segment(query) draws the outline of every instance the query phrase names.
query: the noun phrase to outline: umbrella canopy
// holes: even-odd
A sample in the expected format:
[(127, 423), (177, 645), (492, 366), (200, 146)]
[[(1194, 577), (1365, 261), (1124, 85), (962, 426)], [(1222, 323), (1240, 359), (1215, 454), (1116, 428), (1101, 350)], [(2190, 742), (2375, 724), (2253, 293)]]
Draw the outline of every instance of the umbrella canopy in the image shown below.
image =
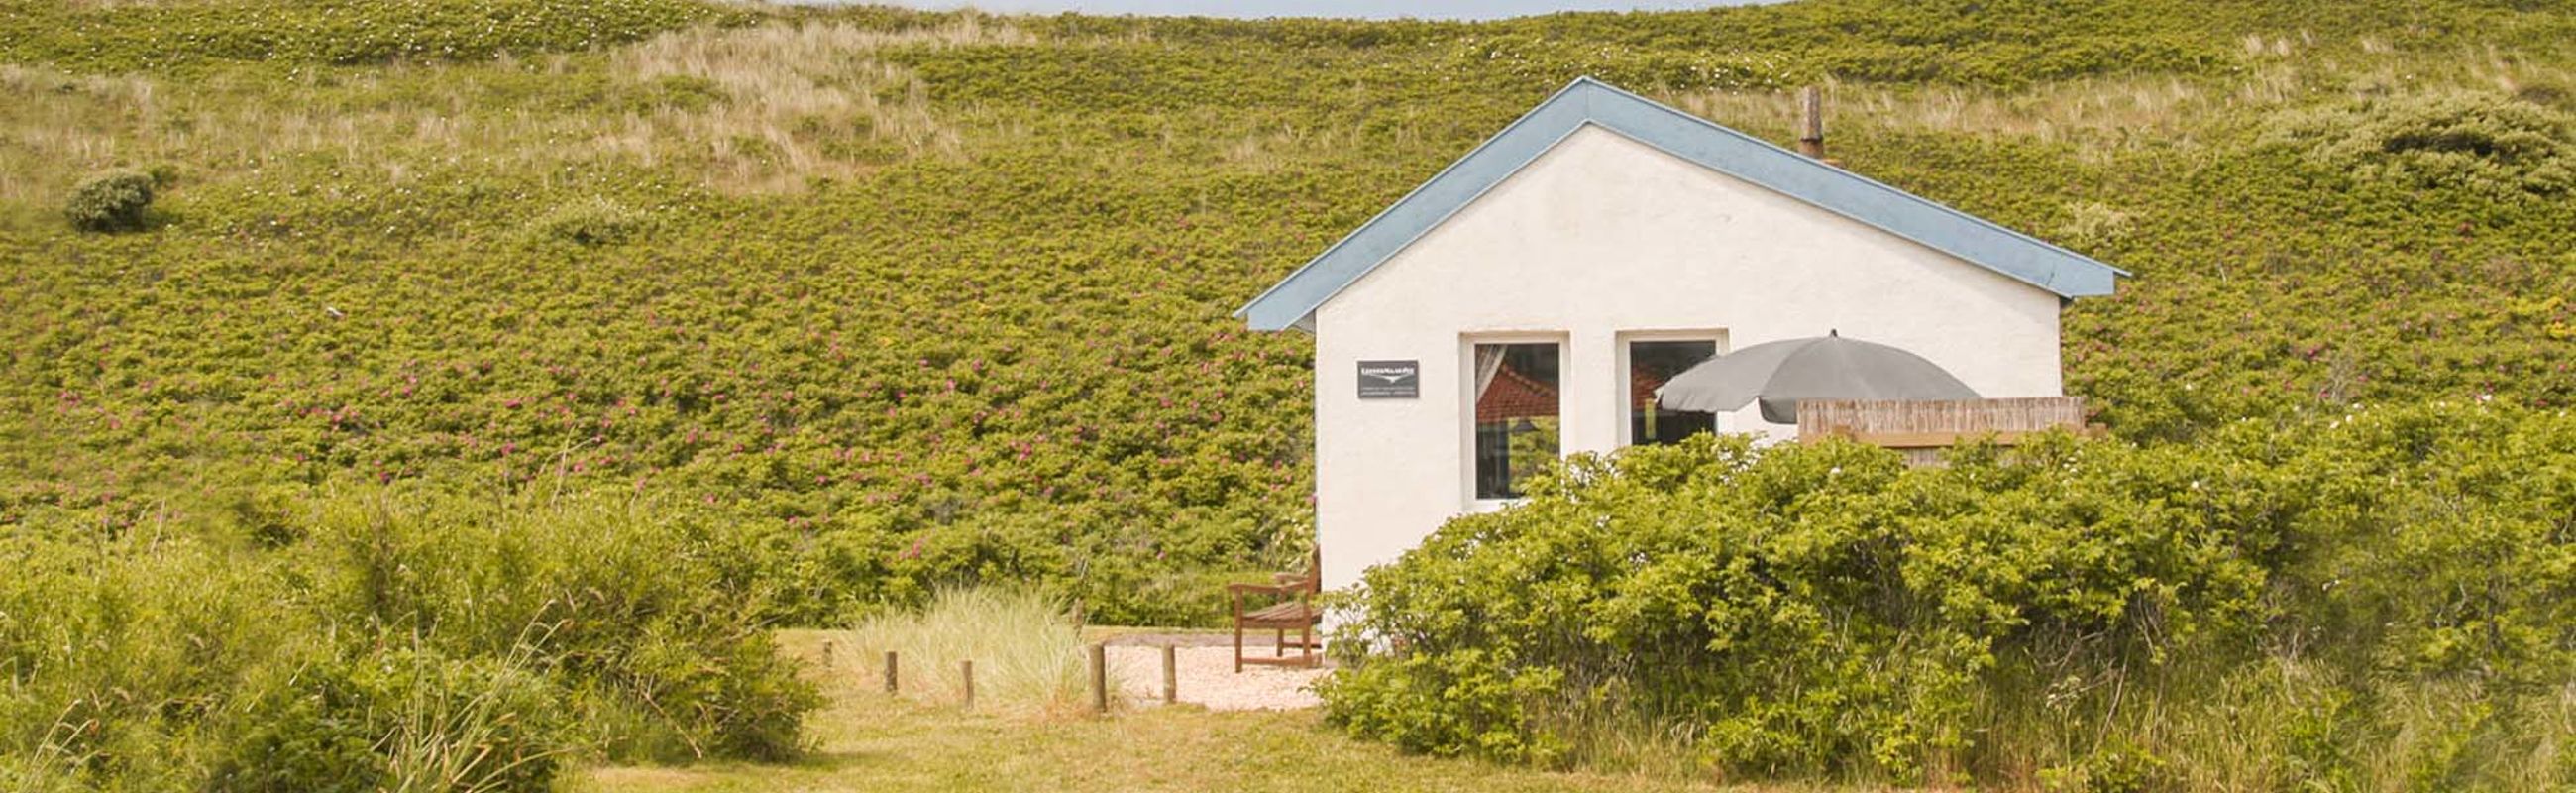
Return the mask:
[(1799, 399), (1959, 400), (1980, 398), (1978, 394), (1946, 370), (1915, 354), (1896, 347), (1842, 338), (1836, 331), (1828, 336), (1766, 342), (1713, 358), (1684, 371), (1656, 389), (1657, 403), (1666, 409), (1711, 413), (1735, 411), (1758, 399), (1762, 418), (1770, 423), (1794, 423)]

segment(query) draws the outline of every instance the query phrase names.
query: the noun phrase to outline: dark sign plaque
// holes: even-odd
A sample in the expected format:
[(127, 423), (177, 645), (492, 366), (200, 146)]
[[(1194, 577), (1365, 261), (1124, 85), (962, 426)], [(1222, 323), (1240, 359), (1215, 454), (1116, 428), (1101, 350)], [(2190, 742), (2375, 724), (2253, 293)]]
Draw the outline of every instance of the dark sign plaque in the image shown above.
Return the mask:
[(1363, 360), (1358, 362), (1358, 397), (1362, 399), (1376, 399), (1395, 398), (1410, 399), (1419, 397), (1419, 365), (1417, 360)]

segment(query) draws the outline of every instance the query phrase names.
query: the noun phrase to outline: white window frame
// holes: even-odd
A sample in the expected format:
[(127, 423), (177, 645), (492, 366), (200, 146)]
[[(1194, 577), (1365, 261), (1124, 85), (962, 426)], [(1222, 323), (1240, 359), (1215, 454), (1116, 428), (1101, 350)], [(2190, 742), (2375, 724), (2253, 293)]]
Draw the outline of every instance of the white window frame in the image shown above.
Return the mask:
[[(1626, 402), (1632, 372), (1629, 348), (1633, 342), (1711, 341), (1715, 343), (1715, 354), (1721, 356), (1730, 353), (1728, 330), (1724, 328), (1688, 328), (1684, 329), (1661, 329), (1627, 330), (1614, 333), (1613, 342), (1615, 359), (1614, 386), (1617, 390), (1610, 400), (1618, 412), (1616, 419), (1617, 447), (1622, 448), (1634, 445), (1631, 412), (1635, 409)], [(1718, 413), (1715, 422), (1716, 431), (1721, 433), (1731, 432), (1732, 416), (1726, 413)]]
[(1550, 343), (1558, 347), (1559, 460), (1566, 456), (1570, 417), (1566, 415), (1568, 400), (1567, 386), (1572, 369), (1572, 334), (1565, 331), (1493, 331), (1461, 333), (1457, 353), (1459, 360), (1458, 392), (1460, 415), (1457, 425), (1460, 471), (1460, 496), (1467, 511), (1471, 513), (1491, 512), (1523, 500), (1519, 498), (1478, 498), (1476, 494), (1477, 464), (1475, 444), (1476, 438), (1475, 348), (1480, 345)]

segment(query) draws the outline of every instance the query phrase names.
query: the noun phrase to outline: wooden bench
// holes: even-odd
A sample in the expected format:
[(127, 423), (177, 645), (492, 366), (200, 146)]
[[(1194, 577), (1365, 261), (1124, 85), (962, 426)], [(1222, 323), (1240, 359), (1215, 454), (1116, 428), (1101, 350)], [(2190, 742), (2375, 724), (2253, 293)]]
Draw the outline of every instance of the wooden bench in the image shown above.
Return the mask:
[[(1310, 557), (1308, 569), (1302, 573), (1282, 573), (1274, 575), (1274, 584), (1231, 584), (1227, 586), (1234, 628), (1235, 672), (1240, 673), (1246, 664), (1314, 667), (1320, 663), (1314, 634), (1322, 614), (1313, 600), (1320, 591), (1320, 551)], [(1244, 632), (1248, 630), (1270, 629), (1274, 631), (1274, 657), (1247, 657), (1244, 651)], [(1285, 635), (1292, 628), (1300, 633), (1300, 656), (1288, 657), (1285, 653)], [(1271, 599), (1276, 601), (1247, 611), (1247, 596)]]
[(2013, 446), (2041, 433), (2061, 429), (2092, 438), (2106, 434), (2100, 426), (2085, 424), (2086, 405), (2083, 397), (2032, 397), (2021, 398), (1915, 401), (1891, 400), (1800, 400), (1798, 404), (1798, 433), (1801, 438), (1845, 437), (1864, 444), (1893, 449), (1903, 455), (1910, 466), (1940, 466), (1945, 450), (1965, 442), (1980, 441)]

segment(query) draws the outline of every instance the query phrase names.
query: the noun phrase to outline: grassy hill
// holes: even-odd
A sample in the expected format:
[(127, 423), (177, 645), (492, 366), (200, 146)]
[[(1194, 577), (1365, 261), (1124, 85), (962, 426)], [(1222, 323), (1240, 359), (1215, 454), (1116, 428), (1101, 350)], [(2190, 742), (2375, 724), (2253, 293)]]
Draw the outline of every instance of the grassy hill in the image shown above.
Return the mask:
[[(1590, 74), (1771, 139), (1785, 140), (1794, 85), (1829, 84), (1833, 154), (1852, 169), (2131, 269), (2119, 296), (2077, 303), (2066, 318), (2066, 380), (2131, 439), (2188, 439), (2231, 420), (2360, 403), (2490, 399), (2560, 410), (2576, 389), (2576, 4), (2555, 0), (2343, 3), (1819, 0), (1699, 12), (1565, 15), (1485, 23), (1036, 18), (642, 0), (0, 1), (0, 339), (0, 533), (20, 570), (49, 570), (99, 598), (91, 630), (43, 622), (66, 589), (8, 588), (40, 617), (0, 617), (13, 680), (116, 648), (42, 638), (162, 630), (116, 605), (122, 584), (163, 576), (351, 576), (346, 609), (252, 586), (324, 627), (363, 614), (375, 630), (445, 641), (492, 606), (411, 579), (457, 526), (513, 525), (492, 506), (624, 499), (672, 531), (699, 587), (747, 603), (740, 624), (827, 623), (958, 580), (1040, 581), (1075, 593), (1101, 621), (1188, 622), (1213, 614), (1214, 578), (1300, 559), (1310, 524), (1308, 340), (1246, 333), (1228, 312), (1574, 76)], [(481, 575), (595, 593), (646, 561), (591, 559), (569, 528), (521, 552), (552, 579), (496, 562)], [(65, 216), (85, 180), (120, 168), (148, 173), (152, 208), (120, 229), (84, 230)], [(49, 742), (85, 697), (27, 698), (20, 743)], [(594, 607), (660, 614), (705, 606), (684, 586)], [(192, 724), (149, 699), (108, 711)], [(707, 653), (739, 652), (727, 623), (706, 628)], [(583, 655), (568, 670), (628, 669)], [(226, 626), (213, 606), (185, 626)]]
[[(811, 554), (793, 613), (814, 618), (914, 590), (882, 581), (1044, 576), (1093, 592), (1104, 617), (1185, 620), (1205, 604), (1200, 572), (1293, 560), (1308, 520), (1306, 341), (1245, 333), (1227, 312), (1574, 75), (1593, 74), (1775, 140), (1785, 136), (1789, 85), (1832, 83), (1834, 154), (1855, 170), (2061, 242), (2136, 272), (2117, 297), (2080, 303), (2067, 319), (2067, 381), (2133, 437), (2177, 437), (2230, 418), (2324, 402), (2499, 398), (2550, 407), (2576, 399), (2576, 251), (2576, 87), (2568, 79), (2576, 16), (2564, 2), (2387, 2), (2300, 11), (2263, 3), (1908, 3), (1829, 0), (1691, 13), (1567, 15), (1488, 23), (1001, 18), (867, 9), (796, 10), (644, 0), (568, 5), (507, 1), (9, 3), (0, 26), (0, 256), (6, 263), (0, 521), (37, 525), (256, 524), (281, 487), (403, 480), (472, 491), (607, 487), (706, 507)], [(60, 209), (83, 176), (121, 165), (153, 173), (160, 197), (141, 231), (77, 232)]]

